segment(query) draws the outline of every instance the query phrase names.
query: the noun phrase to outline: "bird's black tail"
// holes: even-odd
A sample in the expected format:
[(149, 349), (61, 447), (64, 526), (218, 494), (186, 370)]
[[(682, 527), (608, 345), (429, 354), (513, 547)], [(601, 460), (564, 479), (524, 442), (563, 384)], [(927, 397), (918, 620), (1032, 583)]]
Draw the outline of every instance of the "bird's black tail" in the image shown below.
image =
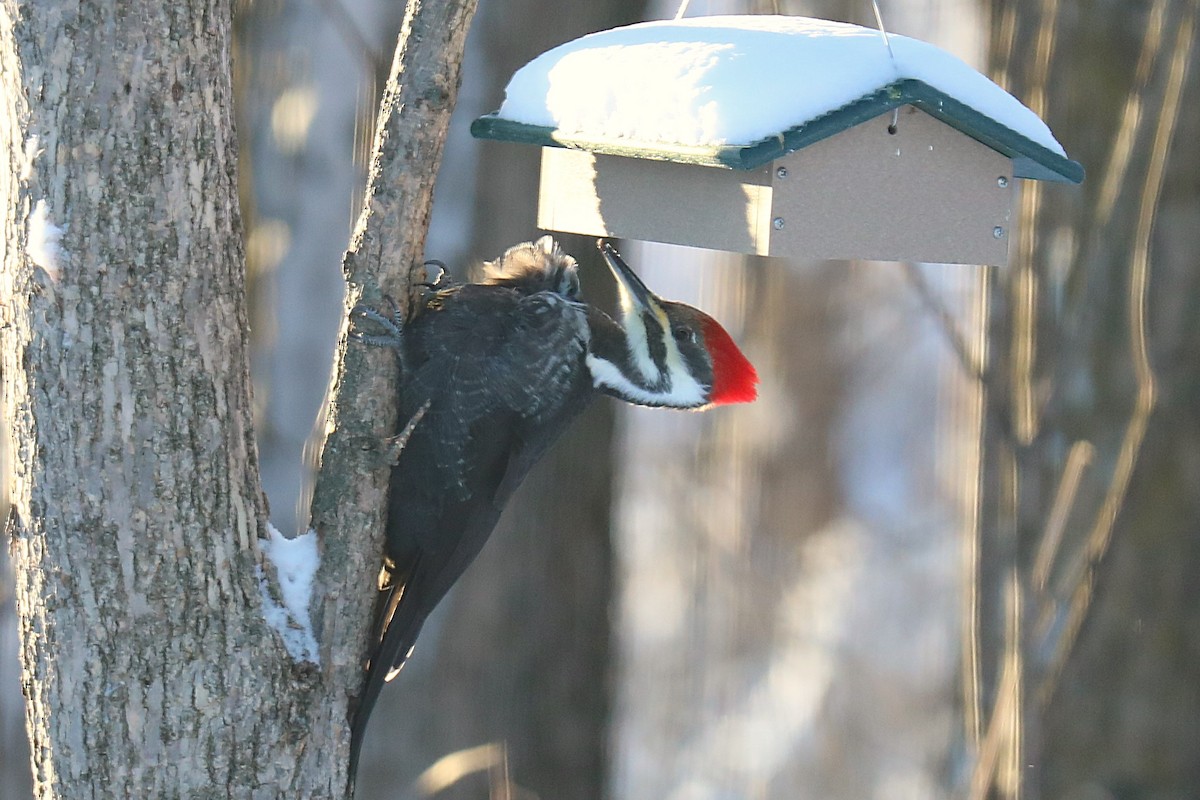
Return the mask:
[(406, 591), (416, 576), (415, 572), (402, 582), (395, 579), (381, 590), (375, 618), (376, 644), (367, 667), (366, 681), (352, 719), (349, 769), (348, 773), (352, 794), (364, 737), (370, 715), (384, 685), (395, 676), (409, 655), (425, 620), (416, 616), (412, 604), (406, 606), (403, 602)]

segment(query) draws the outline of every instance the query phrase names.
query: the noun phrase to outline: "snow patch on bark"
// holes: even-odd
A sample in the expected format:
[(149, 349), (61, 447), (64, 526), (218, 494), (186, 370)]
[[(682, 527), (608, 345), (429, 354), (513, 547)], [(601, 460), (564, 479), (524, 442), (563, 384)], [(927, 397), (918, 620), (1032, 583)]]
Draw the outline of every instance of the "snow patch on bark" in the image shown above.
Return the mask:
[(64, 255), (60, 243), (64, 231), (51, 220), (48, 207), (45, 200), (38, 200), (28, 218), (28, 226), (26, 250), (33, 263), (44, 270), (51, 280), (57, 282), (60, 274), (60, 266)]
[(268, 537), (259, 541), (262, 551), (275, 567), (278, 579), (279, 597), (273, 595), (261, 570), (259, 576), (266, 622), (279, 633), (288, 652), (296, 660), (320, 664), (319, 651), (309, 612), (314, 577), (320, 562), (316, 533), (314, 529), (290, 539), (284, 536), (268, 521), (267, 526)]

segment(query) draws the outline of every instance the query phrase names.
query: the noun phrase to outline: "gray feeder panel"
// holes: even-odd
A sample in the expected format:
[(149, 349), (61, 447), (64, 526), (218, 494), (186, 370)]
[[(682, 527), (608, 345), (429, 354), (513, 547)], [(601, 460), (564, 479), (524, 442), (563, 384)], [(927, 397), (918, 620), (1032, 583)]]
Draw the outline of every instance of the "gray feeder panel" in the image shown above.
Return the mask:
[(886, 113), (749, 171), (624, 157), (556, 147), (543, 148), (538, 226), (550, 230), (653, 241), (753, 254), (808, 259), (861, 259), (1007, 265), (1015, 194), (1012, 159), (911, 107), (903, 106), (894, 135), (887, 131), (893, 115)]

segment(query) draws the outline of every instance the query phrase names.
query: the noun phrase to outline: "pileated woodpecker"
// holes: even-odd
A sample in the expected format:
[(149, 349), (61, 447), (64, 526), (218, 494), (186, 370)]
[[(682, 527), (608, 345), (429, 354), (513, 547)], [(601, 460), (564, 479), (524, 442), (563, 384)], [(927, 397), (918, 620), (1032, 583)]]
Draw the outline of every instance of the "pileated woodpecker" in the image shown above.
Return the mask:
[(412, 319), (402, 324), (361, 306), (356, 315), (380, 323), (389, 331), (386, 336), (357, 336), (365, 342), (395, 346), (403, 369), (399, 414), (402, 422), (422, 413), (391, 474), (385, 563), (380, 575), (381, 595), (366, 682), (352, 725), (350, 776), (352, 781), (369, 715), (383, 685), (395, 676), (412, 650), (425, 619), (480, 551), (511, 495), (543, 453), (599, 393), (641, 405), (690, 409), (755, 400), (758, 375), (727, 333), (713, 318), (690, 306), (656, 298), (609, 243), (597, 243), (620, 289), (620, 323), (578, 300), (576, 262), (547, 235), (536, 242), (516, 245), (487, 267), (484, 281), (430, 292)]

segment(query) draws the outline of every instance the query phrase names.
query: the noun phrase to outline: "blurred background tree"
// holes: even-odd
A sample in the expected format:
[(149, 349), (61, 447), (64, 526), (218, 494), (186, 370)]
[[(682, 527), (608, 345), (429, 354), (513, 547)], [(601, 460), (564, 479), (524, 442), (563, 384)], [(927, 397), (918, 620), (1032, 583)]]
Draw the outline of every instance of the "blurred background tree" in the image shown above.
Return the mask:
[(990, 72), (1047, 120), (1090, 173), (1077, 194), (1025, 189), (1021, 207), (1023, 233), (1011, 271), (992, 275), (988, 408), (974, 594), (967, 616), (978, 658), (964, 663), (965, 708), (979, 756), (970, 781), (971, 796), (1075, 798), (1186, 798), (1200, 793), (1200, 761), (1195, 752), (1200, 706), (1200, 600), (1189, 582), (1200, 566), (1197, 541), (1200, 441), (1197, 437), (1197, 254), (1200, 250), (1200, 165), (1195, 144), (1200, 128), (1195, 60), (1198, 2), (1159, 0), (1136, 4), (988, 3)]
[[(1200, 604), (1187, 578), (1200, 572), (1200, 381), (1199, 270), (1200, 172), (1195, 0), (1079, 4), (1058, 0), (881, 0), (888, 28), (934, 42), (976, 65), (1040, 113), (1089, 175), (1081, 190), (1025, 187), (1010, 270), (925, 265), (789, 263), (649, 245), (626, 250), (657, 292), (706, 307), (733, 331), (765, 378), (758, 404), (699, 416), (595, 406), (530, 478), (483, 555), (431, 622), (410, 665), (382, 699), (364, 755), (359, 798), (934, 798), (939, 797), (1190, 798), (1199, 792)], [(243, 198), (254, 304), (256, 390), (263, 473), (278, 527), (298, 527), (302, 452), (326, 384), (343, 287), (338, 268), (363, 183), (362, 156), (402, 7), (382, 0), (244, 0), (238, 16)], [(536, 151), (469, 139), (469, 119), (497, 107), (511, 72), (547, 48), (590, 31), (675, 12), (677, 3), (482, 1), (468, 47), (464, 84), (439, 183), (427, 254), (461, 270), (535, 234)], [(0, 797), (30, 795), (8, 583), (0, 578)], [(694, 2), (688, 14), (787, 12), (872, 24), (866, 0)], [(585, 292), (606, 286), (585, 239), (561, 237), (583, 263)]]

